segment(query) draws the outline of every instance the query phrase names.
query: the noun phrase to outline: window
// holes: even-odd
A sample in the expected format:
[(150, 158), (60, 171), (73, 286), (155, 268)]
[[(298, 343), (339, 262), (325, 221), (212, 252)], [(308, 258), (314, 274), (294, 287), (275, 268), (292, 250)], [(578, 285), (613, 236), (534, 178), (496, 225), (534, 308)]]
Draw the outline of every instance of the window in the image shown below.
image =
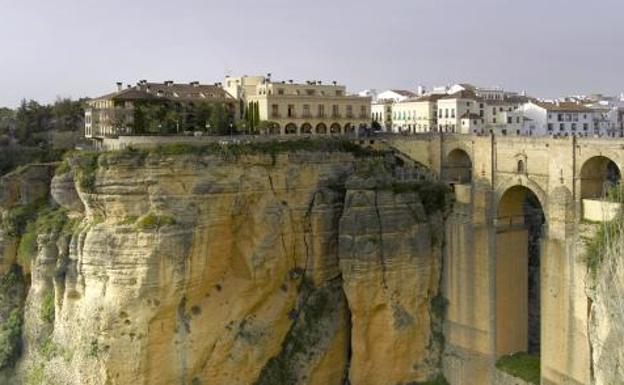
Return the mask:
[(560, 131), (564, 131), (565, 129), (565, 125), (564, 123), (560, 123), (559, 131), (560, 129)]
[(484, 117), (484, 111), (485, 110), (481, 109), (479, 115), (481, 116), (479, 117)]
[(572, 123), (571, 125), (571, 129), (572, 131), (576, 131), (577, 126), (576, 123)]
[(284, 95), (284, 89), (279, 88), (277, 91), (278, 95)]
[(517, 172), (519, 173), (523, 173), (525, 172), (525, 168), (524, 161), (522, 160), (518, 160), (517, 165)]
[(557, 116), (557, 120), (558, 122), (562, 122), (563, 120), (563, 114), (558, 114)]
[(516, 123), (520, 123), (520, 117), (516, 117)]
[(277, 104), (273, 104), (272, 107), (272, 117), (277, 118), (279, 117), (279, 106)]
[(455, 118), (455, 109), (453, 109), (455, 108), (451, 109), (451, 118)]
[(583, 130), (586, 131), (588, 130), (588, 125), (587, 123), (583, 123)]
[(482, 103), (480, 103), (480, 108), (483, 109), (484, 108), (484, 104)]
[(492, 109), (492, 114), (495, 115), (496, 113), (496, 109), (494, 106)]
[(443, 117), (448, 118), (449, 116), (449, 110), (447, 109), (445, 109), (445, 116)]
[(287, 111), (287, 116), (290, 117), (294, 117), (295, 115), (295, 106), (289, 103)]
[(307, 88), (306, 93), (308, 96), (313, 96), (315, 92), (313, 89), (308, 89)]
[(494, 117), (492, 122), (495, 124), (497, 121), (495, 117)]
[(360, 116), (361, 118), (365, 118), (367, 114), (366, 106), (360, 106)]
[(353, 116), (353, 110), (352, 105), (347, 105), (346, 108), (346, 114), (348, 118), (352, 118)]
[(318, 105), (318, 117), (325, 117), (325, 112), (324, 105)]
[(507, 117), (507, 122), (508, 124), (512, 124), (513, 123), (512, 118), (513, 117)]
[(552, 131), (553, 129), (553, 125), (552, 123), (548, 123), (547, 127), (548, 131)]
[(303, 117), (310, 117), (310, 105), (306, 104), (304, 104), (303, 107)]
[[(332, 116), (335, 117), (339, 117), (339, 106), (337, 105), (333, 105), (332, 108)], [(396, 119), (396, 114), (395, 117)]]
[(343, 94), (344, 93), (340, 90), (337, 90), (336, 92), (336, 96), (342, 96)]

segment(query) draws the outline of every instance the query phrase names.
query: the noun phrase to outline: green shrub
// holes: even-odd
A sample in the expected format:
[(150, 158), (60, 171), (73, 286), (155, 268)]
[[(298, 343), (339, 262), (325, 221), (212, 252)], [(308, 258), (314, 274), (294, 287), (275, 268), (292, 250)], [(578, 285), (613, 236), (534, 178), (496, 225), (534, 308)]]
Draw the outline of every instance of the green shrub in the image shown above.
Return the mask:
[(55, 317), (55, 311), (54, 294), (51, 292), (49, 292), (44, 295), (41, 305), (40, 312), (40, 316), (43, 321), (49, 324), (53, 324)]
[(81, 189), (85, 191), (90, 193), (94, 191), (96, 179), (96, 173), (98, 166), (98, 158), (99, 154), (86, 152), (80, 154), (76, 156), (75, 161), (77, 164), (77, 182)]
[(622, 228), (624, 225), (624, 217), (620, 216), (611, 221), (597, 224), (598, 228), (593, 237), (587, 237), (583, 238), (585, 242), (586, 246), (585, 254), (583, 259), (592, 278), (595, 278), (598, 271), (604, 260), (605, 256), (608, 252), (611, 246), (617, 242), (621, 236)]
[(2, 224), (4, 229), (9, 236), (20, 236), (24, 231), (29, 221), (36, 219), (39, 211), (46, 203), (46, 199), (40, 199), (25, 205), (17, 206), (9, 210), (2, 218), (3, 223)]
[(55, 175), (62, 175), (68, 173), (70, 170), (71, 172), (71, 167), (67, 158), (66, 158), (61, 162), (59, 163), (55, 170)]
[(8, 318), (0, 327), (0, 370), (11, 367), (15, 364), (21, 353), (22, 349), (22, 343), (21, 339), (22, 331), (22, 322), (23, 322), (21, 309), (17, 308), (12, 310)]
[(449, 385), (448, 381), (446, 379), (443, 375), (439, 374), (438, 376), (431, 380), (424, 382), (417, 382), (413, 385)]
[[(21, 236), (18, 246), (18, 259), (22, 265), (28, 265), (37, 252), (37, 238), (40, 233), (61, 232), (65, 234), (73, 230), (73, 228), (66, 228), (69, 221), (67, 215), (66, 210), (58, 206), (46, 205), (38, 206), (38, 211), (29, 216), (30, 220), (20, 234)], [(73, 221), (70, 225), (74, 226), (77, 221)]]
[(32, 259), (36, 255), (37, 251), (37, 241), (38, 233), (34, 222), (30, 222), (26, 228), (25, 232), (24, 232), (19, 241), (17, 253), (18, 260), (21, 266), (29, 266)]
[(501, 357), (496, 363), (496, 367), (500, 370), (528, 382), (536, 385), (540, 385), (540, 359), (538, 355), (533, 355), (526, 353), (516, 353)]
[(137, 220), (136, 224), (139, 229), (157, 229), (164, 226), (173, 225), (177, 223), (174, 218), (170, 216), (166, 215), (157, 215), (150, 213)]

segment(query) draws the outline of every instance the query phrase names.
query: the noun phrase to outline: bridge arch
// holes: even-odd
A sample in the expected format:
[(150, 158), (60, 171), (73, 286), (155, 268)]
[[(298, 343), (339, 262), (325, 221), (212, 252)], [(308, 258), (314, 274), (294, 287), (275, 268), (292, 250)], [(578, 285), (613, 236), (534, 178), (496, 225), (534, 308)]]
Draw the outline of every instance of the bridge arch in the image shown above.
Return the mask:
[(471, 159), (467, 152), (460, 148), (453, 148), (447, 155), (445, 159), (444, 170), (444, 176), (446, 180), (459, 183), (472, 183), (472, 172), (473, 164)]
[(582, 163), (580, 171), (580, 199), (604, 198), (612, 186), (620, 182), (621, 178), (621, 171), (615, 161), (608, 157), (602, 155), (598, 155), (589, 158)]
[[(527, 352), (539, 355), (541, 342), (541, 321), (540, 312), (541, 292), (540, 261), (542, 257), (541, 239), (543, 239), (545, 219), (545, 207), (540, 198), (541, 193), (539, 187), (535, 190), (525, 184), (509, 184), (497, 194), (496, 253), (496, 351), (498, 356), (519, 352)], [(506, 247), (512, 244), (516, 247)]]

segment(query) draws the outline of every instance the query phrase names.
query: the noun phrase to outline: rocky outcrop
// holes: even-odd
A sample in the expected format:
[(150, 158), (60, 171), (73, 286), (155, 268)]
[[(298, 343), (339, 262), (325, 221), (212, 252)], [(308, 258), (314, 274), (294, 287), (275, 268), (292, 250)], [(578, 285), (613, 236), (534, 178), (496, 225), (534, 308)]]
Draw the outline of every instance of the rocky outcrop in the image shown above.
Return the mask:
[[(127, 151), (100, 155), (95, 168), (76, 161), (71, 172), (54, 178), (51, 191), (67, 217), (62, 224), (39, 234), (25, 316), (25, 351), (14, 383), (51, 383), (103, 385), (124, 384), (313, 384), (392, 385), (425, 380), (437, 376), (440, 356), (439, 317), (432, 304), (438, 296), (442, 210), (418, 193), (420, 185), (399, 186), (385, 166), (364, 176), (357, 172), (361, 161), (348, 152), (290, 152), (268, 155), (229, 156), (206, 154), (185, 155)], [(444, 202), (444, 190), (434, 192), (439, 202)]]
[(620, 383), (624, 377), (624, 351), (621, 344), (624, 339), (624, 261), (622, 261), (622, 254), (624, 243), (624, 236), (621, 217), (615, 223), (604, 225), (591, 225), (592, 227), (607, 226), (602, 230), (596, 228), (597, 232), (594, 236), (594, 244), (602, 247), (590, 247), (588, 253), (590, 254), (588, 258), (598, 258), (599, 262), (590, 271), (588, 293), (591, 300), (589, 327), (590, 342), (592, 357), (592, 375), (595, 385), (607, 385)]

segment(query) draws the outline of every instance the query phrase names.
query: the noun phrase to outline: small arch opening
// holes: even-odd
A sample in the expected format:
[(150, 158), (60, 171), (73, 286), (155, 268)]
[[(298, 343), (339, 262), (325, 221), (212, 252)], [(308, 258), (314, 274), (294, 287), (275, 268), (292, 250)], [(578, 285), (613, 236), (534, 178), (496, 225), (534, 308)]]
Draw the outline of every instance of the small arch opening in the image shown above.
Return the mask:
[(602, 199), (609, 198), (614, 186), (617, 186), (621, 180), (621, 173), (615, 162), (609, 158), (602, 156), (595, 156), (586, 161), (581, 168), (580, 176), (581, 182), (581, 199)]
[(446, 180), (460, 184), (472, 182), (472, 162), (468, 154), (463, 149), (455, 149), (450, 152), (447, 158), (447, 163), (445, 168)]

